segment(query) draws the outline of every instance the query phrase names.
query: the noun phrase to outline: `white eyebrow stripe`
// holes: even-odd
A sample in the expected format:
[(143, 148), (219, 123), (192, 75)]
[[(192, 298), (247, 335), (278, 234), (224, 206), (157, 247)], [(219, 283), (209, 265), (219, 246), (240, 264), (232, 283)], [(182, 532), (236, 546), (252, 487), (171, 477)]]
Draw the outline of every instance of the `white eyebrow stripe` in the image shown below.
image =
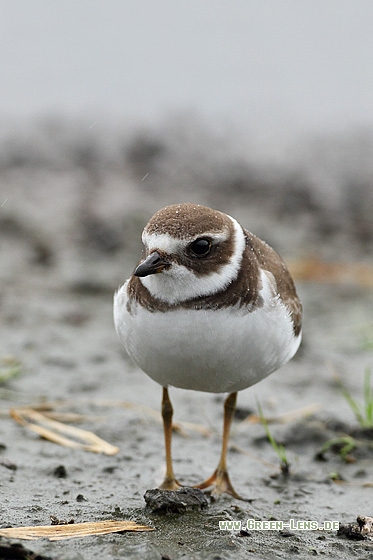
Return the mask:
[[(194, 238), (188, 239), (183, 239), (175, 238), (166, 233), (160, 234), (148, 234), (145, 229), (142, 235), (142, 241), (145, 247), (149, 250), (161, 250), (168, 254), (171, 254), (180, 252), (180, 248), (185, 248), (188, 244), (192, 242)], [(222, 242), (227, 240), (229, 236), (229, 230), (220, 233), (212, 232), (207, 232), (195, 237), (211, 237), (216, 243)]]

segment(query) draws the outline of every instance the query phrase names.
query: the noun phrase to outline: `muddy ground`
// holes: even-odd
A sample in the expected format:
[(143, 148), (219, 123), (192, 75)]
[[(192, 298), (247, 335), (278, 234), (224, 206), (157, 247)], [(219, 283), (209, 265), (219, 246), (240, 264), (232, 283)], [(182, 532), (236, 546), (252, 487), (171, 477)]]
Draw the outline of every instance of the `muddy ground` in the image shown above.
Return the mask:
[[(49, 126), (34, 136), (9, 136), (0, 169), (1, 283), (0, 307), (1, 321), (0, 356), (3, 374), (11, 372), (6, 357), (12, 356), (21, 363), (19, 375), (1, 384), (0, 465), (0, 527), (50, 524), (50, 516), (77, 522), (111, 519), (129, 519), (156, 527), (154, 532), (95, 536), (52, 543), (46, 540), (21, 542), (41, 558), (66, 559), (172, 558), (307, 558), (311, 556), (373, 558), (373, 543), (369, 540), (351, 541), (333, 531), (276, 531), (220, 532), (219, 520), (304, 520), (352, 522), (359, 515), (372, 515), (373, 456), (371, 431), (361, 430), (335, 379), (336, 371), (356, 401), (362, 402), (364, 371), (373, 363), (373, 290), (353, 278), (347, 283), (338, 278), (328, 283), (297, 281), (305, 312), (304, 341), (297, 357), (277, 373), (239, 395), (239, 408), (232, 432), (229, 460), (232, 482), (249, 503), (225, 497), (202, 512), (162, 516), (146, 512), (143, 494), (161, 481), (165, 466), (161, 420), (148, 411), (160, 409), (161, 388), (133, 366), (118, 343), (112, 321), (112, 293), (132, 270), (140, 255), (140, 233), (150, 215), (164, 204), (189, 200), (209, 204), (238, 217), (243, 224), (267, 240), (292, 262), (311, 256), (347, 263), (369, 262), (371, 258), (371, 229), (365, 216), (371, 200), (359, 183), (361, 214), (354, 215), (342, 195), (337, 202), (320, 198), (321, 188), (302, 176), (298, 190), (293, 171), (283, 172), (274, 192), (267, 177), (240, 160), (240, 177), (230, 184), (235, 158), (226, 159), (213, 145), (210, 156), (199, 162), (198, 172), (192, 173), (193, 153), (177, 151), (177, 176), (168, 145), (140, 137), (123, 143), (121, 156), (96, 144)], [(223, 396), (170, 389), (177, 421), (183, 428), (173, 436), (174, 468), (180, 481), (189, 486), (209, 476), (216, 465), (220, 450)], [(53, 409), (86, 415), (81, 426), (120, 448), (116, 455), (108, 456), (64, 447), (47, 441), (14, 422), (7, 413), (11, 407), (50, 403)], [(256, 397), (268, 417), (276, 420), (270, 427), (277, 440), (284, 443), (291, 466), (289, 478), (282, 477), (277, 456), (267, 440), (262, 425), (246, 421), (248, 415), (257, 413)], [(352, 434), (356, 446), (343, 457), (337, 445), (320, 454), (321, 447), (332, 438)], [(304, 410), (291, 419), (282, 416), (297, 409)], [(208, 182), (209, 169), (216, 180)], [(198, 426), (182, 426), (183, 420)], [(315, 404), (309, 416), (304, 411)]]

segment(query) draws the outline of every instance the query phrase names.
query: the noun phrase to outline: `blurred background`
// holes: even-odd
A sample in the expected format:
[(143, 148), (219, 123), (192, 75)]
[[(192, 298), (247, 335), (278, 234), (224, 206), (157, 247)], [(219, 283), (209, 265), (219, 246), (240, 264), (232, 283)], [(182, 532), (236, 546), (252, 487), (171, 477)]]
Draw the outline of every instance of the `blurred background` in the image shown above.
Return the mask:
[[(91, 252), (115, 257), (128, 250), (138, 251), (138, 234), (152, 213), (166, 203), (189, 201), (210, 205), (236, 215), (244, 225), (269, 241), (284, 255), (362, 260), (371, 255), (373, 234), (373, 67), (371, 63), (373, 6), (369, 0), (317, 0), (310, 2), (295, 0), (235, 0), (231, 2), (220, 0), (136, 0), (66, 0), (52, 3), (48, 0), (0, 0), (0, 225), (3, 234), (31, 244), (35, 262), (73, 268), (91, 260)], [(0, 275), (12, 275), (9, 265)]]

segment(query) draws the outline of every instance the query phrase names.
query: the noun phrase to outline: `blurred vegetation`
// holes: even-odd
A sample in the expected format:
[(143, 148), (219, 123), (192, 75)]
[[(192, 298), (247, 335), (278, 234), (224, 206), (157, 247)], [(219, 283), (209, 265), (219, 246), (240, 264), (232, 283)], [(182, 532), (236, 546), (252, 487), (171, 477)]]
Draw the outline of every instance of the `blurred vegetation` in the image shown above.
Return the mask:
[(0, 358), (0, 385), (14, 378), (19, 376), (21, 373), (21, 363), (18, 359), (13, 356), (8, 356)]
[[(38, 122), (3, 127), (0, 136), (0, 188), (3, 198), (0, 202), (0, 226), (7, 235), (25, 239), (32, 243), (34, 262), (50, 265), (63, 242), (108, 256), (125, 252), (139, 255), (141, 229), (155, 210), (169, 203), (188, 201), (209, 205), (235, 215), (241, 222), (281, 251), (284, 246), (295, 252), (306, 251), (311, 255), (325, 249), (327, 258), (336, 256), (348, 261), (347, 250), (354, 251), (357, 259), (371, 255), (373, 248), (373, 130), (357, 130), (294, 141), (293, 150), (285, 147), (275, 158), (273, 146), (257, 147), (254, 137), (245, 139), (231, 132), (218, 130), (195, 116), (171, 118), (151, 127), (104, 126), (100, 124), (48, 118)], [(289, 225), (298, 233), (289, 237)]]

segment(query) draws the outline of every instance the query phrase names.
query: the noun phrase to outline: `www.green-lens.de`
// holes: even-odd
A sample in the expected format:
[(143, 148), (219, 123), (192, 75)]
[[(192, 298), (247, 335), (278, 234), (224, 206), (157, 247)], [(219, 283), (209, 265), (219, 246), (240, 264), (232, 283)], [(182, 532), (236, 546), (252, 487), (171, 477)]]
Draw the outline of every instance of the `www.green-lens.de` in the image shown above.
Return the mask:
[(313, 531), (317, 530), (328, 531), (337, 531), (339, 528), (339, 521), (325, 521), (321, 523), (315, 520), (299, 520), (291, 519), (287, 521), (275, 520), (264, 520), (248, 519), (246, 525), (240, 521), (229, 520), (219, 521), (219, 530), (229, 530), (238, 531), (243, 529), (261, 531), (273, 530), (278, 531), (284, 530), (305, 531)]

